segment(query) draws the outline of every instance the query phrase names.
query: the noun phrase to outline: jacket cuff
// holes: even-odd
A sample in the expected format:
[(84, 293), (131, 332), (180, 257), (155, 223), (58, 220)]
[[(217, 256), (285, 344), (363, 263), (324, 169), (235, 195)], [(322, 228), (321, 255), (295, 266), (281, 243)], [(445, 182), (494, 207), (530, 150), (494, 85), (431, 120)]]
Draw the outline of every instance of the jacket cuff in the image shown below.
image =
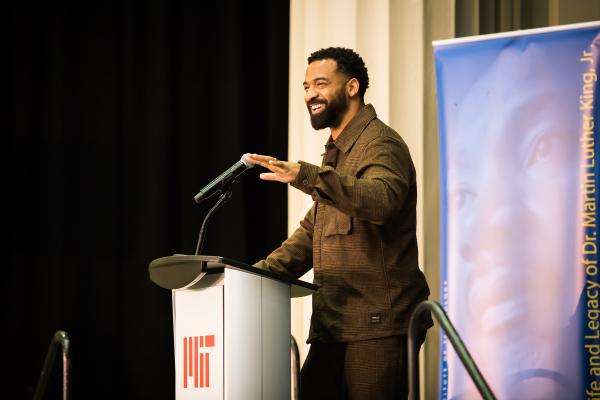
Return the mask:
[(298, 174), (295, 180), (289, 183), (294, 187), (304, 192), (304, 193), (311, 194), (313, 190), (317, 180), (319, 168), (318, 166), (302, 161), (297, 161), (301, 166)]

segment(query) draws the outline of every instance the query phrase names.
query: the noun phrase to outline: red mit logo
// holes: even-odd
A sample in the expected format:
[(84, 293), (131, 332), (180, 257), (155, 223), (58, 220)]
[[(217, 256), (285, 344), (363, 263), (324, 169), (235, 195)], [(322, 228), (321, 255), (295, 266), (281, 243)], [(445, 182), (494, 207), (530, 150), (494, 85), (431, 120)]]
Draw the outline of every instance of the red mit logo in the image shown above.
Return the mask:
[(209, 387), (209, 378), (210, 374), (209, 359), (209, 353), (199, 352), (199, 348), (215, 346), (215, 335), (207, 335), (205, 336), (201, 336), (183, 337), (183, 351), (184, 355), (183, 360), (183, 387), (188, 389), (188, 379), (193, 377), (193, 387), (198, 388)]

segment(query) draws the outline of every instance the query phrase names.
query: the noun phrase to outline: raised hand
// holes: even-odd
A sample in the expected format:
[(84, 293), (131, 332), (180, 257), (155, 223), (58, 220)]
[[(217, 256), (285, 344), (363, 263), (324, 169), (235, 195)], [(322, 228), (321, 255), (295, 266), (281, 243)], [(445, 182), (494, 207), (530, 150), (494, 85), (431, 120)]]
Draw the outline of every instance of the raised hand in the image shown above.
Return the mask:
[(271, 156), (255, 154), (249, 154), (248, 158), (251, 163), (259, 165), (268, 169), (272, 172), (268, 173), (260, 173), (260, 179), (271, 181), (276, 181), (284, 183), (288, 183), (294, 181), (300, 169), (300, 164), (295, 162), (283, 161)]

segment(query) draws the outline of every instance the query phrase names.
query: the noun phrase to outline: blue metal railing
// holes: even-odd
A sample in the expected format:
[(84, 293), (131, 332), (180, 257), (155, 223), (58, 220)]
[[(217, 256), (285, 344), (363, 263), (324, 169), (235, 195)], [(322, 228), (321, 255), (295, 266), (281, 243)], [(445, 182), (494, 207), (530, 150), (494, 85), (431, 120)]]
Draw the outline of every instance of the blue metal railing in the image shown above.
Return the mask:
[(419, 372), (418, 351), (416, 343), (416, 338), (419, 332), (421, 318), (426, 312), (430, 311), (438, 322), (452, 344), (455, 350), (481, 395), (486, 400), (496, 400), (495, 396), (474, 361), (460, 337), (440, 304), (434, 301), (422, 301), (415, 309), (411, 317), (409, 325), (408, 346), (408, 358), (409, 400), (419, 400)]
[(297, 400), (301, 398), (300, 389), (300, 378), (301, 380), (300, 371), (300, 358), (299, 349), (296, 341), (293, 335), (291, 335), (291, 352), (293, 375), (294, 378), (292, 384), (292, 395), (293, 393), (292, 399)]

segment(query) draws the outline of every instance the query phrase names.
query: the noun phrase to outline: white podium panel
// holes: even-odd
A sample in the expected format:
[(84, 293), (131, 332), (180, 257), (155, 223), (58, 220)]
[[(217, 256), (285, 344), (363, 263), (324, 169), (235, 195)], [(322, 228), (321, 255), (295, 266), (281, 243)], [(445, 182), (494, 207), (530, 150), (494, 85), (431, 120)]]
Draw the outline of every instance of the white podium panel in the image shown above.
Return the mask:
[(225, 317), (225, 399), (234, 400), (284, 399), (289, 398), (291, 388), (290, 367), (291, 363), (289, 330), (290, 322), (290, 308), (288, 300), (290, 296), (290, 285), (276, 280), (232, 269), (225, 269), (224, 311)]
[(224, 347), (223, 316), (223, 284), (213, 282), (214, 286), (193, 288), (173, 291), (174, 338), (176, 374), (176, 400), (198, 399), (217, 400), (223, 399), (224, 380), (223, 375), (223, 351)]
[[(263, 399), (284, 399), (289, 396), (291, 388), (291, 339), (288, 333), (291, 325), (291, 313), (290, 302), (281, 300), (290, 298), (290, 285), (282, 282), (267, 278), (262, 278), (262, 346), (262, 373)], [(283, 365), (286, 369), (282, 370)]]
[(250, 400), (262, 398), (262, 359), (261, 355), (262, 343), (260, 331), (261, 321), (261, 276), (228, 269), (225, 272), (226, 289), (225, 294), (225, 353), (225, 378), (226, 382), (225, 399), (231, 400), (238, 399), (246, 399)]

